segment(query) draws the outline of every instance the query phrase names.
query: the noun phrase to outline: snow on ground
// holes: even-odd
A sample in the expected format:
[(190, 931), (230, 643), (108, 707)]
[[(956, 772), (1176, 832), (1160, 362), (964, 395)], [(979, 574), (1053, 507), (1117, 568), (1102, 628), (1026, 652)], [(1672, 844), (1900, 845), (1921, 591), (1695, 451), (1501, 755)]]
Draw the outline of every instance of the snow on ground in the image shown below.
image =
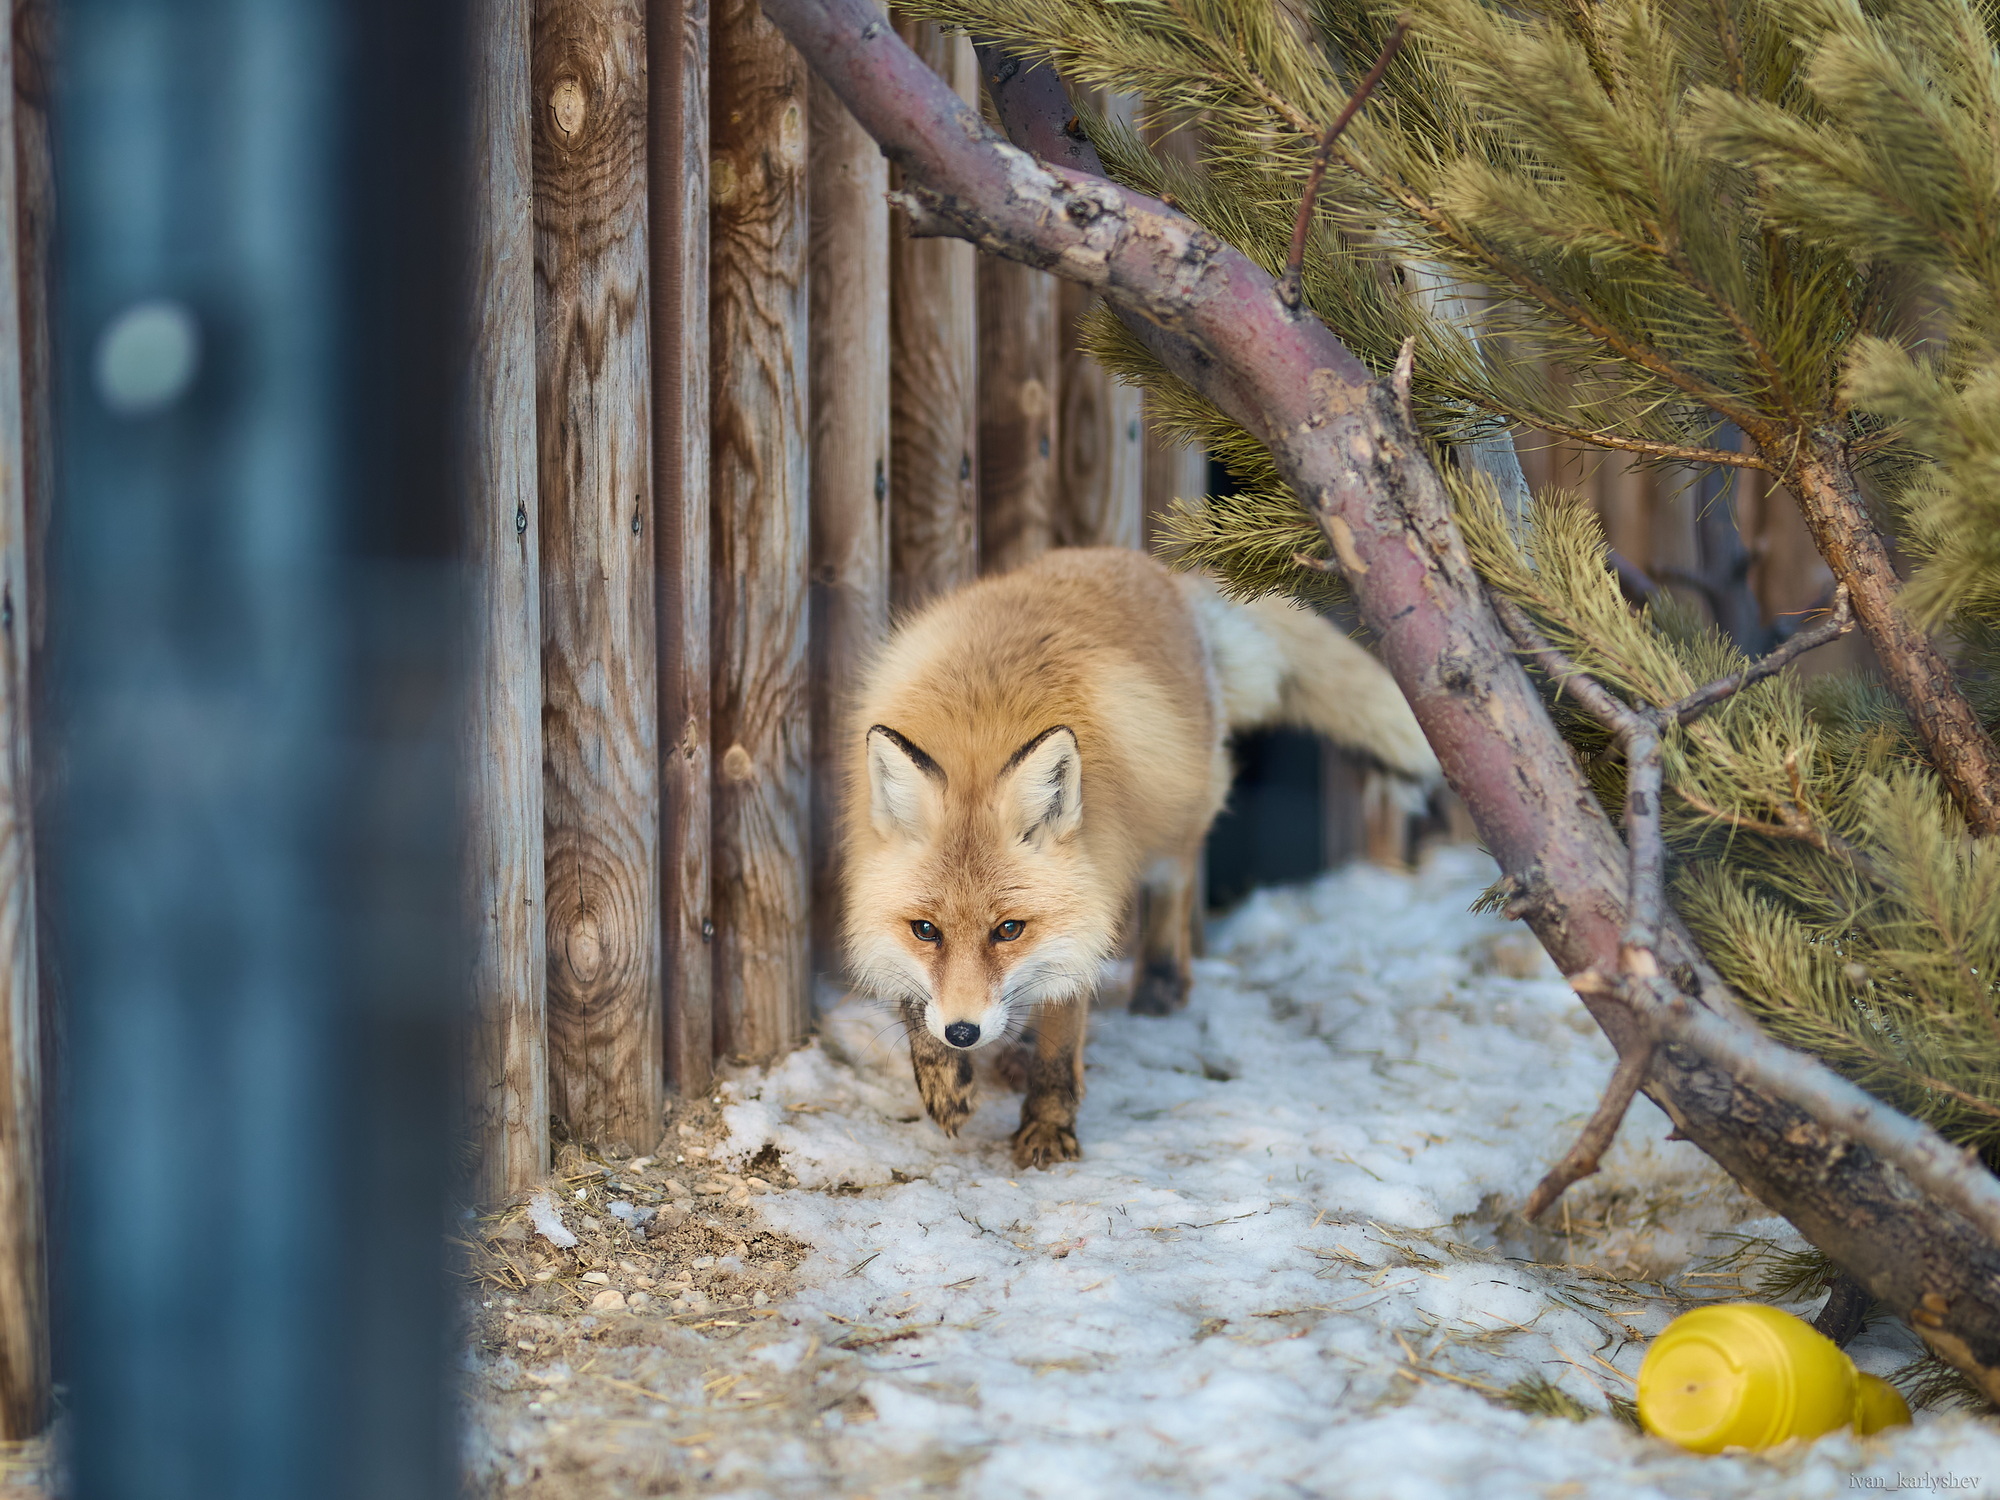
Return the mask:
[[(810, 1248), (752, 1338), (696, 1345), (687, 1330), (630, 1328), (553, 1381), (507, 1357), (476, 1359), (472, 1469), (498, 1493), (535, 1492), (536, 1475), (588, 1470), (578, 1452), (608, 1438), (643, 1449), (645, 1416), (620, 1416), (615, 1386), (648, 1397), (662, 1443), (630, 1493), (941, 1494), (970, 1497), (1478, 1497), (1824, 1495), (1948, 1476), (2000, 1483), (2000, 1427), (1964, 1416), (1921, 1416), (1917, 1427), (1864, 1442), (1842, 1433), (1779, 1455), (1700, 1459), (1639, 1435), (1606, 1408), (1629, 1391), (1646, 1340), (1690, 1300), (1745, 1293), (1729, 1273), (1699, 1269), (1737, 1234), (1798, 1245), (1640, 1100), (1609, 1163), (1537, 1232), (1507, 1214), (1593, 1108), (1611, 1050), (1520, 928), (1466, 910), (1493, 872), (1476, 852), (1449, 848), (1413, 877), (1360, 868), (1254, 898), (1214, 931), (1189, 1010), (1173, 1019), (1094, 1015), (1077, 1164), (1017, 1173), (1005, 1151), (1019, 1099), (994, 1086), (955, 1142), (922, 1118), (898, 1035), (876, 1008), (847, 999), (823, 1019), (821, 1039), (772, 1068), (724, 1084), (715, 1159), (740, 1163), (774, 1148), (795, 1185), (753, 1199), (762, 1226)], [(1581, 1421), (1523, 1414), (1502, 1398), (1538, 1376), (1600, 1414)], [(1906, 1333), (1873, 1328), (1854, 1349), (1862, 1366), (1887, 1373), (1912, 1355)], [(723, 1412), (746, 1370), (767, 1416)], [(569, 1371), (625, 1369), (598, 1389)], [(504, 1393), (534, 1391), (536, 1413)]]

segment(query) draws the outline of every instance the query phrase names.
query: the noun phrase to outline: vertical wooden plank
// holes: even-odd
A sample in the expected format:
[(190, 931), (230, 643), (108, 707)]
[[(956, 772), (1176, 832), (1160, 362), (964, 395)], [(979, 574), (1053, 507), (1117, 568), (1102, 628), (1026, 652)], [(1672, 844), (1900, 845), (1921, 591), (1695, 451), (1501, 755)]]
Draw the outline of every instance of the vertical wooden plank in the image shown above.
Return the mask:
[(725, 0), (716, 7), (712, 42), (710, 311), (712, 372), (713, 730), (719, 753), (714, 789), (715, 1034), (717, 1055), (764, 1062), (803, 1038), (809, 1005), (809, 717), (806, 681), (809, 559), (807, 69), (752, 0)]
[(984, 255), (977, 265), (980, 565), (982, 572), (1003, 573), (1032, 560), (1052, 544), (1058, 470), (1055, 443), (1055, 409), (1060, 367), (1057, 321), (1058, 283), (1047, 272)]
[(709, 92), (710, 12), (708, 0), (651, 0), (648, 17), (650, 230), (652, 248), (651, 322), (654, 392), (655, 557), (658, 598), (662, 894), (661, 913), (666, 1067), (672, 1086), (684, 1096), (701, 1094), (711, 1083), (714, 1035), (712, 999), (713, 972), (710, 597), (709, 168)]
[[(43, 1134), (41, 999), (37, 986), (32, 807), (29, 737), (31, 619), (38, 604), (28, 590), (29, 541), (24, 481), (23, 352), (42, 361), (37, 373), (46, 378), (46, 341), (24, 347), (15, 88), (0, 90), (0, 306), (0, 1439), (22, 1439), (40, 1431), (48, 1415), (49, 1359), (42, 1146)], [(0, 78), (14, 79), (15, 62), (12, 28), (0, 43)]]
[(816, 76), (810, 90), (809, 225), (811, 454), (812, 928), (815, 970), (837, 972), (840, 905), (837, 829), (841, 792), (846, 707), (866, 657), (886, 631), (888, 621), (891, 410), (888, 173), (881, 151)]
[[(1175, 499), (1197, 501), (1208, 494), (1207, 453), (1202, 448), (1183, 446), (1169, 440), (1155, 422), (1150, 402), (1142, 399), (1143, 442), (1142, 467), (1142, 512), (1136, 545), (1152, 549)], [(1143, 134), (1156, 155), (1191, 171), (1200, 171), (1201, 129), (1199, 118), (1192, 113), (1151, 109), (1139, 123)]]
[[(978, 430), (976, 276), (977, 252), (967, 243), (941, 238), (913, 239), (898, 223), (891, 230), (892, 461), (891, 466), (891, 603), (898, 612), (908, 612), (937, 594), (975, 577), (978, 571), (977, 442)], [(898, 33), (970, 103), (978, 103), (977, 63), (969, 38), (948, 36), (931, 23), (897, 19)]]
[(645, 38), (641, 0), (533, 0), (533, 49), (538, 441), (541, 524), (550, 1103), (577, 1137), (613, 1148), (646, 1149), (657, 1138), (662, 1102), (658, 873), (657, 671), (648, 351)]
[(1061, 401), (1057, 425), (1060, 457), (1059, 496), (1054, 532), (1057, 546), (1141, 545), (1144, 513), (1142, 404), (1139, 390), (1121, 385), (1078, 349), (1078, 327), (1096, 296), (1072, 283), (1062, 282), (1059, 297), (1060, 338), (1062, 342)]
[(548, 1133), (540, 635), (530, 68), (527, 0), (479, 0), (471, 12), (469, 218), (472, 255), (472, 339), (465, 399), (464, 531), (475, 642), (464, 729), (468, 905), (475, 917), (468, 1106), (478, 1156), (472, 1185), (479, 1201), (495, 1202), (528, 1186), (548, 1170)]

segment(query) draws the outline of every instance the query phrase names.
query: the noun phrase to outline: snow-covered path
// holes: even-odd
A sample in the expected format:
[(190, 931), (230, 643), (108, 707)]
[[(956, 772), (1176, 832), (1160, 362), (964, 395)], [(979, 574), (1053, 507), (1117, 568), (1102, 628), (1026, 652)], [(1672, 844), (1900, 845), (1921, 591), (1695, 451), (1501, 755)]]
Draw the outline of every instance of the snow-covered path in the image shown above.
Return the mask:
[[(725, 1084), (720, 1160), (740, 1162), (774, 1145), (798, 1185), (754, 1200), (762, 1222), (812, 1247), (747, 1366), (805, 1392), (837, 1362), (843, 1398), (757, 1441), (709, 1442), (674, 1478), (701, 1493), (938, 1493), (972, 1497), (1333, 1496), (1827, 1495), (1931, 1475), (2000, 1480), (2000, 1430), (1949, 1415), (1865, 1444), (1844, 1434), (1778, 1457), (1705, 1459), (1672, 1452), (1607, 1414), (1583, 1421), (1522, 1414), (1497, 1399), (1538, 1376), (1597, 1412), (1628, 1393), (1645, 1341), (1688, 1299), (1739, 1291), (1726, 1274), (1685, 1276), (1694, 1257), (1728, 1247), (1721, 1230), (1796, 1244), (1641, 1100), (1605, 1173), (1573, 1192), (1567, 1222), (1538, 1233), (1503, 1215), (1573, 1134), (1610, 1071), (1610, 1049), (1519, 928), (1466, 911), (1492, 870), (1471, 850), (1445, 850), (1414, 878), (1358, 869), (1255, 898), (1215, 932), (1189, 1011), (1168, 1020), (1095, 1015), (1077, 1164), (1016, 1174), (1004, 1149), (1019, 1100), (994, 1088), (956, 1142), (922, 1119), (898, 1040), (875, 1010), (849, 1000), (824, 1020), (822, 1039), (774, 1069)], [(1908, 1339), (1890, 1327), (1863, 1336), (1857, 1358), (1883, 1373), (1910, 1357)], [(510, 1442), (517, 1477), (535, 1433), (515, 1415)], [(672, 1370), (658, 1367), (644, 1388), (671, 1396)]]

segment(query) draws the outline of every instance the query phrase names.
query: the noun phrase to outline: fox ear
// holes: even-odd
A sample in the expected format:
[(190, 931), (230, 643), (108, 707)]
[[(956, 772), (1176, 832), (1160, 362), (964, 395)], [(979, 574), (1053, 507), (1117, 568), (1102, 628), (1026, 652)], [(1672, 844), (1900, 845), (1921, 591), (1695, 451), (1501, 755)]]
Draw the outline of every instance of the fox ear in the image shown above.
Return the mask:
[(1000, 774), (998, 787), (1002, 808), (1011, 814), (1023, 843), (1045, 834), (1059, 840), (1075, 832), (1081, 821), (1081, 777), (1080, 756), (1074, 733), (1068, 726), (1059, 725), (1046, 730), (1014, 753)]
[(928, 754), (894, 730), (878, 724), (867, 732), (867, 752), (871, 821), (882, 837), (920, 838), (935, 823), (946, 781), (943, 771)]

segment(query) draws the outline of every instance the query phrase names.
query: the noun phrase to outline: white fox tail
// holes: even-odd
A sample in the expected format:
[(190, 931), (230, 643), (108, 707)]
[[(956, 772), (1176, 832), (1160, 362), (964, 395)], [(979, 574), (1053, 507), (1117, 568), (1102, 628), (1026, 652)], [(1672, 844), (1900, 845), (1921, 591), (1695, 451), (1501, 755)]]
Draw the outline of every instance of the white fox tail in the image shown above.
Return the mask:
[(1394, 679), (1369, 653), (1322, 618), (1278, 597), (1245, 604), (1226, 599), (1209, 579), (1183, 575), (1209, 650), (1227, 724), (1232, 731), (1282, 725), (1315, 731), (1342, 747), (1373, 758), (1386, 768), (1427, 786), (1441, 775), (1437, 761)]

